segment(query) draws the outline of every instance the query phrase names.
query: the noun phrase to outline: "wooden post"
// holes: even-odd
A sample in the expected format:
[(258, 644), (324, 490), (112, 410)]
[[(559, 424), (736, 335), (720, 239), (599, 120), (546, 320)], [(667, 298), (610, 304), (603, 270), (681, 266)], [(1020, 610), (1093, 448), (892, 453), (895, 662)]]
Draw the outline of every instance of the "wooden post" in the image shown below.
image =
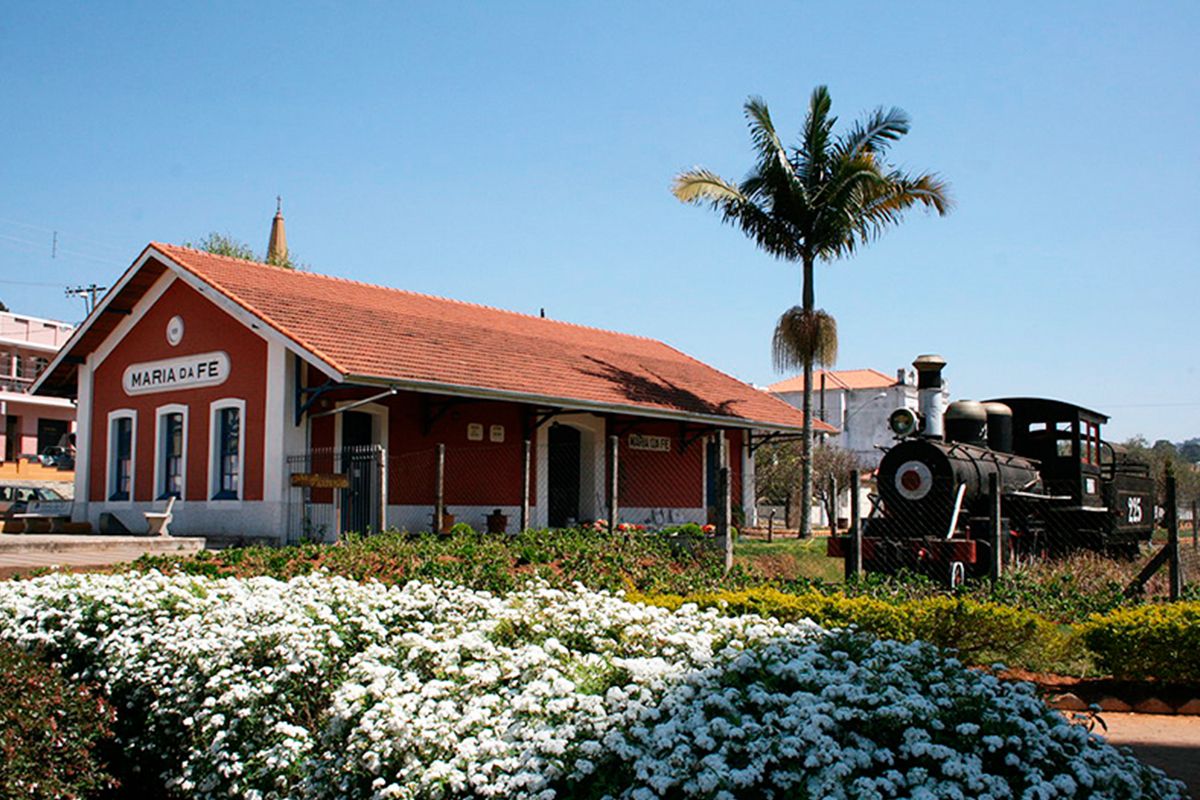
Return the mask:
[(619, 521), (619, 436), (610, 434), (610, 462), (611, 468), (610, 485), (609, 532), (615, 532)]
[(434, 518), (435, 534), (442, 534), (443, 520), (445, 511), (444, 496), (445, 450), (445, 444), (437, 444), (435, 492), (435, 507)]
[(773, 524), (775, 516), (775, 510), (773, 507), (768, 516), (767, 541), (769, 543), (773, 542)]
[(732, 569), (733, 561), (733, 542), (730, 528), (729, 499), (729, 468), (723, 465), (718, 471), (718, 507), (716, 533), (718, 538), (722, 541), (724, 549), (724, 567), (726, 574)]
[(520, 517), (520, 533), (528, 530), (530, 523), (530, 503), (529, 499), (531, 486), (531, 464), (532, 442), (527, 437), (524, 441), (523, 464), (522, 497)]
[(386, 515), (387, 511), (387, 450), (382, 446), (377, 446), (376, 455), (378, 462), (378, 507), (379, 519), (377, 532), (382, 532), (387, 529)]
[(846, 560), (846, 578), (861, 579), (863, 575), (863, 537), (860, 502), (860, 485), (861, 477), (859, 472), (856, 468), (851, 474), (850, 483), (850, 547), (849, 554)]
[(992, 580), (997, 580), (1002, 576), (1003, 568), (1003, 542), (1001, 496), (999, 488), (999, 475), (993, 472), (989, 475), (988, 488), (989, 510), (989, 538), (990, 550), (989, 573)]
[(1197, 518), (1200, 513), (1200, 500), (1193, 499), (1191, 506), (1192, 516), (1192, 541), (1194, 549), (1200, 549), (1200, 519)]
[(1168, 563), (1169, 587), (1169, 600), (1174, 601), (1180, 600), (1182, 590), (1179, 555), (1178, 527), (1178, 513), (1175, 475), (1169, 472), (1166, 478), (1166, 509), (1167, 517), (1169, 558)]
[(838, 488), (836, 475), (831, 475), (828, 482), (828, 498), (825, 504), (825, 509), (830, 535), (837, 535), (838, 531), (837, 521), (839, 509), (838, 496)]

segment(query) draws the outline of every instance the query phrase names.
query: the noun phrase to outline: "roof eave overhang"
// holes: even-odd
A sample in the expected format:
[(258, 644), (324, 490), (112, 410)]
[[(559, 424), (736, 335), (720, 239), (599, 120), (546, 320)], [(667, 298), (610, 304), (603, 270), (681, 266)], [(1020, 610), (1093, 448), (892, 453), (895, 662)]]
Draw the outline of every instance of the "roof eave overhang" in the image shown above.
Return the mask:
[[(226, 294), (218, 287), (211, 285), (151, 244), (146, 247), (72, 335), (31, 387), (30, 394), (39, 394), (47, 380), (51, 378), (66, 359), (73, 358), (78, 361), (86, 357), (73, 351), (98, 319), (109, 310), (109, 306), (151, 258), (157, 261), (220, 308), (246, 324), (265, 338), (276, 338), (312, 365), (340, 381), (346, 378), (339, 369), (320, 356), (308, 350), (301, 342)], [(60, 393), (46, 391), (44, 395), (67, 396)]]
[[(361, 375), (348, 375), (345, 382), (389, 387), (467, 398), (508, 401), (601, 414), (618, 414), (693, 423), (720, 428), (735, 428), (787, 432), (801, 432), (804, 426), (738, 417), (734, 417), (628, 404), (606, 403), (575, 398), (559, 397), (484, 387)], [(814, 431), (836, 433), (836, 429), (814, 420)]]

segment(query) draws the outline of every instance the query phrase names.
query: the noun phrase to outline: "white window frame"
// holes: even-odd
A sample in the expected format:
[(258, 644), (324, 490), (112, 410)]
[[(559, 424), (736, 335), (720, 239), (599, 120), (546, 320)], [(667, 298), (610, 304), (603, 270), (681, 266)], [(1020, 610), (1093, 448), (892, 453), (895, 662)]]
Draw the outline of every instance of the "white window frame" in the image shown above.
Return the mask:
[[(132, 505), (135, 495), (137, 468), (137, 411), (129, 408), (111, 410), (107, 416), (106, 439), (106, 476), (103, 502), (110, 504)], [(130, 458), (130, 487), (128, 499), (123, 500), (111, 500), (116, 489), (115, 450), (114, 426), (117, 419), (131, 419)]]
[[(241, 502), (244, 498), (245, 475), (244, 471), (245, 459), (246, 401), (240, 398), (222, 398), (211, 403), (209, 413), (209, 433), (208, 488), (207, 496), (210, 502), (225, 504)], [(239, 416), (238, 454), (237, 459), (238, 471), (237, 494), (235, 498), (220, 498), (216, 496), (220, 489), (220, 435), (219, 422), (220, 412), (230, 408), (238, 410)]]
[(175, 403), (156, 407), (154, 467), (154, 482), (151, 499), (156, 501), (162, 499), (162, 482), (165, 475), (164, 450), (164, 418), (169, 414), (178, 413), (182, 415), (182, 424), (181, 481), (179, 501), (186, 500), (187, 490), (189, 427), (189, 410), (187, 405)]

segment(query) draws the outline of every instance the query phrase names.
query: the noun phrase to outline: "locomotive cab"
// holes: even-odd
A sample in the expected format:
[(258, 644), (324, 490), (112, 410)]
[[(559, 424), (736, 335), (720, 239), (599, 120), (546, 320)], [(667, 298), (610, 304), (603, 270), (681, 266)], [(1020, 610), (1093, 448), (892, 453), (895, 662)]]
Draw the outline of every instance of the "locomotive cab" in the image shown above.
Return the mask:
[(1073, 404), (1042, 398), (1004, 398), (991, 401), (1004, 404), (1011, 409), (1013, 417), (1013, 449), (1016, 454), (1039, 461), (1044, 486), (1047, 494), (1081, 509), (1103, 509), (1105, 505), (1101, 490), (1101, 450), (1100, 427), (1108, 421), (1107, 416)]
[(1014, 451), (1039, 460), (1048, 498), (1042, 517), (1044, 531), (1041, 549), (1054, 553), (1081, 547), (1135, 556), (1140, 542), (1150, 538), (1153, 524), (1153, 483), (1147, 465), (1126, 459), (1122, 451), (1101, 439), (1101, 426), (1109, 421), (1107, 416), (1073, 404), (1041, 398), (1008, 398), (1000, 400), (1014, 411)]

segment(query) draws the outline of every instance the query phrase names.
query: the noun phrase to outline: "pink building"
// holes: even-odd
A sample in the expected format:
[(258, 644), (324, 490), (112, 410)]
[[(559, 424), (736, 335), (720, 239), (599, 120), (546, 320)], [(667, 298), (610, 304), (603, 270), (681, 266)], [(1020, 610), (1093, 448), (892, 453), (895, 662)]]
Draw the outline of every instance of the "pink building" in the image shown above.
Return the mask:
[(72, 401), (62, 398), (32, 395), (28, 393), (34, 382), (73, 333), (74, 327), (66, 323), (0, 311), (0, 419), (4, 420), (0, 434), (0, 456), (5, 463), (11, 463), (24, 456), (33, 456), (43, 452), (47, 447), (59, 445), (75, 428), (75, 407)]

